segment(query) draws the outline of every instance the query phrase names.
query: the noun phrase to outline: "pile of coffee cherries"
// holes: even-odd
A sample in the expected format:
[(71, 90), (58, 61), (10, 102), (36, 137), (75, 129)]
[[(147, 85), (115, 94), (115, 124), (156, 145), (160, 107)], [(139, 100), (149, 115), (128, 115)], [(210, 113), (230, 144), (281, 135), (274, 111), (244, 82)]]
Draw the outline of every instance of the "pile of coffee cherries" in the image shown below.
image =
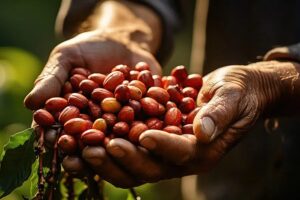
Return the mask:
[(133, 143), (138, 144), (139, 137), (141, 133), (149, 129), (155, 129), (164, 131), (171, 134), (193, 134), (193, 128), (192, 124), (195, 116), (199, 110), (196, 106), (195, 102), (199, 91), (202, 85), (202, 77), (198, 74), (188, 74), (185, 66), (178, 66), (173, 69), (170, 76), (165, 76), (153, 75), (148, 64), (144, 62), (138, 62), (135, 67), (131, 67), (124, 65), (118, 65), (113, 68), (109, 74), (91, 73), (87, 68), (75, 68), (71, 71), (69, 80), (65, 83), (62, 90), (61, 97), (54, 97), (47, 100), (43, 108), (35, 111), (33, 116), (36, 123), (45, 129), (45, 138), (51, 137), (53, 127), (62, 127), (58, 142), (58, 146), (63, 153), (70, 155), (82, 150), (87, 145), (91, 145), (95, 146), (99, 145), (106, 146), (109, 141), (113, 138), (125, 138)]

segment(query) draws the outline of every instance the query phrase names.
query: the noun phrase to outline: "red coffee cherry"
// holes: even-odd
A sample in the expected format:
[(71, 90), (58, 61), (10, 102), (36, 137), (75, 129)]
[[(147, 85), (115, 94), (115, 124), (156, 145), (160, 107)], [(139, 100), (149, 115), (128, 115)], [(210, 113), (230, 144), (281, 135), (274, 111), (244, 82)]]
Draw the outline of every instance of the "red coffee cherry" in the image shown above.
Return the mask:
[(69, 96), (68, 101), (69, 105), (71, 105), (75, 106), (80, 109), (82, 109), (86, 107), (87, 107), (88, 103), (88, 99), (83, 95), (78, 93), (73, 93)]
[(183, 134), (194, 134), (193, 131), (193, 124), (187, 124), (183, 126), (182, 129)]
[(162, 79), (163, 88), (167, 89), (169, 86), (173, 85), (177, 85), (177, 81), (175, 77), (171, 76), (164, 76)]
[(196, 90), (200, 90), (202, 86), (203, 83), (202, 76), (198, 74), (190, 74), (184, 82), (184, 86), (187, 87), (192, 87), (196, 89)]
[(129, 77), (130, 67), (129, 67), (126, 65), (121, 64), (116, 66), (110, 71), (114, 72), (115, 71), (119, 71), (123, 73), (125, 77)]
[(179, 104), (179, 109), (184, 113), (188, 113), (192, 111), (196, 106), (196, 104), (194, 100), (195, 99), (193, 99), (190, 97), (184, 97), (181, 101), (180, 106)]
[(49, 99), (48, 99), (45, 104), (45, 108), (50, 112), (57, 112), (62, 110), (68, 105), (68, 101), (65, 99), (61, 97), (54, 97)]
[(105, 121), (108, 127), (113, 127), (117, 121), (117, 118), (114, 114), (110, 113), (106, 113), (102, 115), (102, 117)]
[(181, 111), (177, 108), (172, 108), (170, 109), (166, 112), (164, 121), (166, 125), (173, 125), (177, 126), (181, 124), (182, 116), (182, 115)]
[(154, 99), (158, 102), (162, 104), (166, 104), (167, 102), (168, 100), (169, 102), (170, 97), (169, 93), (164, 89), (159, 87), (150, 87), (147, 92), (146, 96), (150, 97)]
[(76, 140), (73, 136), (69, 135), (61, 135), (58, 140), (58, 147), (65, 153), (69, 155), (74, 154), (76, 152), (77, 148), (78, 144), (77, 146), (77, 142)]
[(142, 108), (145, 113), (150, 116), (157, 116), (159, 113), (159, 103), (155, 100), (149, 97), (144, 97), (146, 98), (142, 98), (140, 101)]
[(87, 79), (82, 81), (81, 81), (79, 85), (79, 89), (85, 93), (85, 94), (89, 94), (95, 89), (100, 86), (95, 82), (91, 80)]
[(134, 80), (130, 82), (129, 85), (130, 86), (134, 86), (140, 89), (141, 90), (143, 95), (146, 94), (147, 90), (146, 85), (142, 82), (138, 80)]
[(183, 97), (183, 96), (180, 89), (178, 85), (172, 85), (167, 88), (167, 92), (168, 92), (170, 96), (170, 100), (176, 103), (177, 104), (178, 104), (182, 101)]
[(140, 71), (135, 70), (131, 70), (129, 73), (129, 79), (130, 81), (134, 80), (138, 80), (137, 79), (139, 72)]
[(115, 99), (117, 98), (113, 98), (109, 97), (110, 98), (105, 98), (101, 103), (101, 109), (105, 112), (111, 113), (115, 113), (119, 112), (121, 108), (121, 104)]
[(192, 87), (186, 87), (182, 89), (182, 93), (184, 97), (190, 97), (194, 99), (195, 100), (196, 100), (198, 95), (198, 91)]
[(113, 133), (117, 136), (121, 137), (127, 135), (129, 132), (129, 125), (125, 122), (117, 122), (113, 127)]
[(94, 73), (90, 75), (89, 74), (88, 79), (89, 79), (97, 83), (98, 85), (102, 87), (103, 85), (104, 80), (106, 77), (106, 75), (99, 73)]
[(100, 106), (96, 104), (92, 101), (89, 100), (88, 103), (88, 108), (90, 116), (94, 119), (98, 118), (100, 117), (102, 112), (101, 113), (101, 109)]
[(84, 76), (80, 74), (73, 74), (75, 75), (71, 76), (69, 80), (74, 90), (78, 91), (79, 89), (80, 82), (86, 79), (86, 76)]
[(71, 119), (64, 124), (64, 131), (68, 134), (73, 135), (80, 134), (85, 131), (91, 128), (92, 128), (92, 123), (90, 121), (79, 118), (74, 118), (72, 119)]
[(138, 62), (135, 66), (135, 68), (137, 71), (150, 70), (150, 66), (145, 62)]
[(118, 85), (115, 90), (114, 93), (115, 98), (120, 102), (127, 102), (130, 98), (130, 91), (128, 86), (124, 85)]
[(91, 121), (92, 120), (90, 116), (86, 114), (82, 113), (80, 114), (79, 114), (78, 118), (82, 118), (82, 119)]
[(110, 97), (114, 97), (114, 94), (110, 91), (103, 88), (98, 88), (94, 89), (94, 90), (91, 95), (92, 99), (98, 102), (100, 102), (104, 99)]
[(187, 116), (187, 118), (185, 122), (187, 124), (193, 124), (194, 119), (197, 114), (200, 110), (199, 106), (198, 108), (197, 106), (195, 109), (190, 112)]
[(47, 110), (43, 109), (38, 109), (40, 110), (35, 111), (33, 115), (33, 118), (36, 123), (41, 126), (50, 126), (54, 124), (55, 122), (54, 118)]
[(105, 119), (101, 118), (99, 118), (95, 120), (93, 124), (92, 128), (95, 129), (99, 130), (105, 133), (107, 129), (107, 125)]
[(170, 101), (169, 100), (166, 104), (166, 110), (169, 110), (171, 108), (177, 108), (177, 106), (174, 102)]
[(62, 110), (60, 114), (58, 119), (61, 124), (63, 124), (69, 120), (75, 118), (77, 118), (80, 114), (80, 112), (78, 108), (74, 106), (67, 106), (66, 108)]
[(154, 86), (159, 87), (163, 87), (162, 78), (162, 77), (158, 75), (154, 75), (152, 76), (154, 81)]
[(128, 105), (133, 108), (135, 114), (137, 114), (141, 112), (142, 106), (141, 108), (141, 103), (139, 101), (133, 100), (129, 100), (129, 101)]
[(132, 126), (132, 127), (129, 132), (128, 137), (129, 141), (131, 141), (133, 143), (137, 144), (139, 140), (139, 136), (145, 131), (148, 130), (147, 124), (146, 126), (144, 123), (137, 123), (136, 125)]
[(188, 76), (188, 74), (186, 68), (182, 65), (176, 67), (171, 71), (171, 75), (175, 77), (178, 82), (183, 82)]
[(114, 91), (116, 87), (122, 83), (125, 79), (124, 74), (122, 72), (118, 71), (114, 71), (107, 75), (103, 83), (103, 87), (108, 90), (113, 91)]
[(66, 84), (63, 85), (62, 91), (62, 95), (69, 94), (67, 93), (72, 93), (73, 92), (73, 88), (71, 83), (68, 81), (64, 83)]
[(102, 131), (95, 129), (91, 129), (84, 131), (81, 135), (81, 140), (84, 144), (89, 145), (98, 145), (102, 144), (103, 140), (104, 142), (105, 135)]
[(134, 109), (132, 107), (128, 106), (124, 106), (120, 111), (118, 114), (118, 119), (119, 121), (123, 121), (129, 123), (131, 123), (134, 119)]
[(144, 70), (140, 72), (137, 78), (137, 79), (145, 84), (147, 88), (154, 86), (154, 81), (152, 77), (152, 73), (151, 72), (147, 70)]
[(162, 130), (163, 126), (163, 123), (165, 123), (157, 118), (150, 118), (146, 120), (146, 124), (149, 129), (151, 129)]

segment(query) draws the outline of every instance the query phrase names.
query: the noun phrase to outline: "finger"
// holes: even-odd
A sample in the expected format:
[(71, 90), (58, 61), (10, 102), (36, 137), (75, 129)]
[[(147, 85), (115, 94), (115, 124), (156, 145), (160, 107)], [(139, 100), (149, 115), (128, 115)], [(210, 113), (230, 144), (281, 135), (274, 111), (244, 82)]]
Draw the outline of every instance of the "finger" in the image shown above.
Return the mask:
[(77, 177), (82, 177), (87, 174), (87, 167), (81, 158), (80, 158), (76, 156), (66, 156), (63, 160), (62, 165), (65, 170), (66, 171), (70, 174)]
[(43, 106), (46, 100), (50, 98), (55, 96), (59, 96), (62, 86), (67, 79), (68, 78), (68, 74), (71, 68), (71, 65), (67, 62), (63, 62), (58, 59), (60, 58), (52, 57), (48, 62), (42, 72), (39, 76), (35, 82), (35, 85), (31, 92), (26, 96), (24, 102), (26, 107), (30, 109), (35, 110)]
[(82, 153), (82, 156), (86, 162), (90, 165), (95, 172), (101, 177), (107, 181), (118, 187), (125, 188), (127, 188), (139, 185), (140, 183), (137, 182), (120, 168), (120, 167), (115, 164), (106, 153), (104, 148), (102, 147), (85, 147)]
[(190, 161), (194, 159), (197, 151), (197, 147), (196, 143), (197, 141), (195, 137), (186, 137), (182, 135), (171, 134), (163, 131), (155, 130), (150, 130), (143, 132), (139, 139), (141, 145), (152, 152), (163, 157), (164, 158), (178, 165), (181, 165)]
[[(237, 119), (241, 112), (239, 109), (241, 109), (239, 106), (242, 96), (242, 90), (236, 87), (222, 87), (215, 92), (210, 100), (206, 103), (202, 103), (202, 106), (200, 110), (197, 114), (194, 120), (193, 125), (194, 132), (199, 141), (204, 143), (208, 143), (215, 139), (219, 135), (224, 132), (225, 132), (228, 127)], [(201, 98), (201, 95), (199, 95), (199, 97)], [(203, 96), (207, 95), (202, 95)]]
[(167, 165), (164, 165), (154, 160), (152, 156), (150, 156), (147, 150), (143, 148), (138, 147), (127, 141), (123, 139), (118, 138), (110, 141), (107, 147), (107, 150), (114, 158), (120, 165), (127, 169), (129, 173), (130, 173), (139, 180), (147, 182), (155, 182), (162, 179), (168, 175), (166, 174), (170, 171)]

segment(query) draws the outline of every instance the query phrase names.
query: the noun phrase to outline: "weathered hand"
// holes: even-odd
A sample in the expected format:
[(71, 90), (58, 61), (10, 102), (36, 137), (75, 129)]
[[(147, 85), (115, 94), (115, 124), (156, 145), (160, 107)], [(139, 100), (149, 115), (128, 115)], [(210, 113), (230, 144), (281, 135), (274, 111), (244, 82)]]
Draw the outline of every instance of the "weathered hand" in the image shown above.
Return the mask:
[(83, 33), (69, 40), (62, 43), (55, 47), (50, 55), (47, 63), (44, 69), (35, 82), (35, 86), (25, 99), (25, 106), (33, 110), (37, 109), (43, 106), (44, 102), (48, 99), (55, 96), (59, 96), (63, 83), (67, 80), (70, 70), (74, 67), (84, 67), (89, 69), (93, 72), (108, 73), (111, 69), (111, 68), (118, 64), (126, 64), (129, 66), (134, 66), (137, 62), (142, 61), (148, 62), (154, 74), (160, 74), (161, 70), (160, 66), (151, 53), (141, 48), (138, 44), (131, 41), (128, 38), (123, 32), (107, 32), (94, 31)]

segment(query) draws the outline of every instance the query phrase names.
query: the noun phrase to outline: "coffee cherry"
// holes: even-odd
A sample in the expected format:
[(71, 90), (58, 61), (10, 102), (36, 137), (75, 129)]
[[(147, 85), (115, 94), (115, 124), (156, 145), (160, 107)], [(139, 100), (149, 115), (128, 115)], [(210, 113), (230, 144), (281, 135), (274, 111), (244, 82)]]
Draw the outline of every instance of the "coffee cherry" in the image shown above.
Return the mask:
[(152, 73), (151, 72), (147, 70), (144, 70), (140, 72), (137, 78), (137, 79), (145, 84), (147, 88), (154, 86), (154, 81), (152, 77)]
[(159, 105), (157, 101), (149, 97), (144, 97), (146, 98), (142, 98), (140, 101), (142, 108), (145, 113), (150, 116), (157, 116), (159, 113)]
[(147, 90), (146, 85), (142, 82), (138, 80), (134, 80), (130, 82), (129, 85), (130, 86), (134, 86), (140, 89), (141, 90), (143, 95), (146, 94)]
[(126, 66), (128, 65), (123, 65), (121, 64), (116, 66), (110, 71), (114, 72), (115, 71), (119, 71), (123, 73), (125, 77), (129, 77), (130, 67)]
[(194, 99), (195, 101), (198, 95), (198, 91), (192, 87), (185, 87), (184, 89), (183, 87), (182, 93), (184, 97), (190, 97)]
[(171, 108), (177, 108), (177, 106), (174, 102), (170, 101), (169, 100), (166, 104), (166, 110), (169, 110)]
[(130, 99), (135, 100), (139, 100), (141, 99), (143, 95), (141, 90), (138, 88), (134, 86), (128, 86), (130, 95)]
[(57, 130), (53, 129), (47, 129), (47, 131), (45, 131), (44, 138), (46, 146), (50, 148), (53, 148), (54, 144), (55, 144), (58, 133)]
[(78, 108), (74, 106), (67, 106), (66, 108), (62, 110), (60, 114), (58, 119), (61, 124), (63, 124), (69, 120), (75, 118), (77, 118), (80, 114), (80, 112)]
[(80, 115), (77, 117), (82, 119), (91, 121), (92, 120), (90, 116), (86, 114), (82, 113), (80, 114), (78, 114)]
[(61, 97), (54, 97), (49, 99), (48, 99), (45, 104), (45, 108), (50, 112), (57, 112), (62, 110), (68, 105), (68, 101), (65, 99)]
[(167, 92), (168, 92), (170, 96), (170, 100), (176, 103), (177, 104), (181, 103), (182, 99), (183, 99), (183, 95), (181, 93), (180, 89), (178, 85), (172, 85), (167, 88)]
[(94, 73), (90, 75), (89, 74), (88, 79), (93, 81), (99, 85), (99, 86), (103, 86), (104, 79), (106, 78), (106, 75), (99, 73)]
[(115, 99), (117, 98), (113, 98), (109, 97), (110, 98), (105, 98), (101, 103), (101, 108), (104, 112), (115, 113), (119, 112), (121, 108), (121, 104)]
[(161, 76), (158, 75), (154, 75), (152, 76), (154, 81), (154, 86), (157, 87), (163, 87), (162, 80)]
[(164, 114), (165, 114), (166, 110), (166, 108), (161, 104), (159, 104), (158, 113), (157, 115), (160, 116)]
[(182, 65), (176, 67), (171, 71), (171, 75), (175, 77), (178, 82), (183, 82), (188, 76), (188, 74), (186, 68)]
[(74, 68), (72, 69), (70, 74), (72, 75), (79, 74), (83, 76), (88, 77), (90, 75), (90, 71), (89, 70), (85, 68), (77, 67), (78, 68)]
[(117, 122), (113, 127), (113, 133), (117, 136), (121, 137), (127, 135), (129, 131), (129, 125), (125, 122)]
[(150, 97), (154, 99), (158, 102), (162, 104), (166, 104), (167, 102), (168, 100), (169, 102), (170, 97), (169, 93), (164, 89), (159, 87), (150, 87), (147, 92), (146, 96)]
[(183, 134), (193, 134), (193, 124), (187, 124), (183, 126), (182, 129)]
[(132, 70), (129, 72), (129, 79), (130, 81), (134, 80), (138, 80), (137, 79), (139, 72), (140, 71)]
[(91, 80), (88, 79), (81, 81), (79, 85), (79, 89), (85, 93), (85, 94), (89, 94), (95, 89), (99, 86), (96, 82), (95, 82)]
[(150, 118), (146, 120), (146, 124), (149, 129), (151, 129), (162, 130), (163, 126), (163, 121), (162, 121), (157, 118)]
[(103, 141), (105, 137), (105, 135), (102, 131), (95, 129), (89, 129), (82, 133), (80, 138), (83, 143), (87, 145), (100, 145)]
[(60, 136), (60, 137), (58, 141), (58, 147), (65, 153), (69, 155), (70, 155), (76, 152), (77, 148), (77, 144), (76, 140), (73, 136), (69, 135), (64, 135)]
[(137, 114), (141, 112), (142, 106), (141, 108), (141, 103), (139, 101), (133, 100), (129, 100), (129, 101), (128, 105), (133, 108), (135, 114)]
[(95, 129), (99, 130), (105, 133), (107, 129), (107, 125), (105, 120), (103, 118), (99, 118), (95, 120), (93, 124), (92, 128)]
[(117, 121), (117, 118), (114, 114), (110, 113), (106, 113), (102, 115), (102, 117), (105, 121), (108, 127), (113, 127)]
[(103, 88), (98, 88), (94, 89), (91, 95), (92, 99), (98, 102), (100, 102), (104, 99), (110, 97), (114, 97), (114, 94), (110, 91)]
[(80, 74), (74, 74), (69, 80), (74, 90), (78, 91), (79, 89), (80, 82), (86, 79), (86, 77)]
[(173, 85), (177, 85), (177, 81), (175, 77), (171, 76), (166, 76), (162, 78), (162, 80), (163, 88), (167, 89), (169, 86)]
[(118, 114), (118, 119), (119, 121), (123, 121), (129, 123), (131, 123), (134, 119), (134, 109), (132, 107), (128, 106), (124, 106), (120, 111)]
[(178, 126), (171, 125), (169, 125), (167, 126), (162, 130), (166, 132), (175, 134), (179, 135), (183, 134), (182, 133), (181, 127), (180, 129)]
[(47, 110), (43, 109), (38, 109), (40, 110), (35, 111), (33, 115), (33, 118), (36, 123), (41, 126), (50, 126), (54, 124), (55, 122), (54, 118)]
[(179, 109), (184, 113), (188, 113), (192, 111), (196, 106), (196, 104), (194, 100), (195, 99), (193, 99), (190, 97), (184, 97), (181, 101), (180, 106), (179, 104)]
[(135, 68), (137, 71), (150, 70), (150, 66), (145, 62), (138, 62), (135, 66)]
[(202, 81), (202, 76), (198, 74), (190, 74), (184, 82), (184, 86), (187, 87), (192, 87), (196, 89), (196, 90), (200, 90), (201, 86), (202, 88), (203, 79)]
[(164, 121), (166, 125), (173, 125), (177, 126), (181, 124), (182, 116), (182, 115), (181, 111), (177, 108), (172, 108), (170, 109), (166, 112)]
[(88, 103), (88, 99), (83, 95), (78, 93), (73, 93), (69, 96), (68, 101), (69, 105), (71, 105), (75, 106), (80, 109), (82, 109), (86, 107), (87, 107)]
[(130, 98), (130, 91), (128, 86), (124, 85), (118, 85), (115, 90), (114, 93), (115, 98), (120, 102), (127, 102)]
[(102, 112), (101, 113), (101, 109), (100, 106), (96, 104), (92, 101), (89, 100), (88, 103), (88, 108), (90, 116), (94, 119), (98, 118), (100, 117)]
[(73, 135), (80, 134), (85, 131), (91, 128), (92, 127), (92, 123), (90, 121), (79, 118), (74, 118), (72, 119), (71, 119), (64, 124), (64, 131), (68, 134)]
[(103, 83), (103, 87), (108, 90), (112, 91), (116, 90), (114, 89), (123, 82), (125, 78), (123, 73), (119, 71), (114, 71), (107, 75)]
[(71, 83), (68, 81), (66, 82), (65, 82), (64, 86), (63, 84), (62, 93), (64, 95), (70, 93), (74, 92), (73, 91), (73, 88)]
[(144, 123), (138, 123), (133, 126), (132, 127), (129, 132), (128, 137), (129, 141), (131, 141), (133, 143), (137, 144), (139, 140), (139, 136), (145, 131), (148, 130), (147, 124), (146, 126)]
[(198, 108), (197, 106), (195, 109), (190, 112), (187, 116), (187, 118), (185, 122), (187, 124), (193, 124), (194, 119), (197, 114), (200, 110), (199, 106)]

